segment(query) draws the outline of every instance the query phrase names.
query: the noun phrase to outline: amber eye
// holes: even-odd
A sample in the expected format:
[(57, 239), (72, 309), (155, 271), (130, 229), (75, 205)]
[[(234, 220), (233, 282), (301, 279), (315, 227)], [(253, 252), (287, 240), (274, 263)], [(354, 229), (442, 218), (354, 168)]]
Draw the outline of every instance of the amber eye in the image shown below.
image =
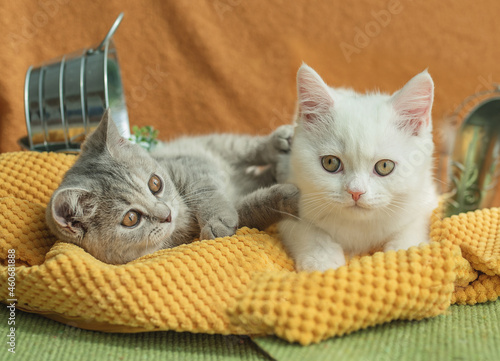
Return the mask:
[(323, 156), (321, 159), (322, 165), (325, 170), (329, 172), (334, 173), (338, 172), (342, 170), (342, 164), (341, 160), (337, 157), (330, 155), (326, 156)]
[(381, 176), (386, 176), (390, 174), (394, 169), (395, 168), (395, 164), (393, 161), (385, 159), (386, 160), (381, 160), (376, 163), (374, 168), (376, 173)]
[(139, 223), (141, 216), (137, 211), (131, 210), (127, 212), (127, 213), (124, 217), (121, 224), (126, 227), (127, 227), (131, 228), (136, 226)]
[(148, 183), (149, 188), (153, 195), (154, 194), (155, 195), (156, 194), (162, 190), (162, 182), (160, 178), (156, 175), (152, 175)]

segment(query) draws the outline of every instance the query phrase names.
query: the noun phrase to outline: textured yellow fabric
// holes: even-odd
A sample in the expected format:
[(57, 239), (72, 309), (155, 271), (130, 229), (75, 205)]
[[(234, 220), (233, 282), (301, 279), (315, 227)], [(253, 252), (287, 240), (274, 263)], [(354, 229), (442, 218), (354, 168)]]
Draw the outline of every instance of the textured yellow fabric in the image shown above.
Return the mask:
[(496, 301), (500, 294), (500, 276), (489, 276), (485, 274), (481, 274), (478, 278), (469, 285), (465, 287), (457, 287), (452, 297), (452, 303), (461, 304), (468, 304), (472, 305), (478, 303), (483, 303), (489, 301)]
[(307, 273), (303, 272), (298, 274), (287, 272), (259, 274), (230, 310), (233, 322), (237, 324), (241, 323), (248, 327), (256, 327), (266, 333), (273, 333), (288, 340), (308, 344), (336, 335), (340, 335), (370, 326), (396, 319), (408, 319), (412, 320), (435, 316), (442, 313), (448, 308), (454, 287), (455, 273), (455, 261), (451, 250), (437, 243), (427, 247), (405, 251), (383, 253), (379, 252), (372, 256), (366, 256), (350, 262), (348, 267), (342, 267), (334, 271)]
[[(439, 218), (439, 209), (433, 214), (430, 245), (397, 252), (378, 253), (352, 259), (347, 266), (322, 273), (294, 273), (293, 263), (284, 250), (273, 227), (264, 232), (242, 228), (233, 237), (197, 242), (154, 253), (124, 265), (108, 265), (97, 260), (77, 246), (57, 241), (48, 231), (44, 222), (45, 205), (66, 171), (74, 162), (75, 156), (51, 153), (20, 152), (0, 154), (0, 285), (7, 283), (7, 256), (9, 248), (16, 251), (16, 284), (15, 295), (20, 309), (39, 313), (77, 327), (106, 331), (127, 332), (166, 330), (229, 334), (275, 334), (289, 341), (307, 344), (396, 319), (416, 320), (445, 313), (450, 303), (470, 304), (496, 300), (500, 294), (500, 209), (488, 209), (443, 219)], [(10, 299), (6, 287), (0, 287), (0, 302)]]
[(457, 271), (457, 276), (462, 279), (455, 283), (457, 287), (452, 299), (452, 303), (472, 304), (496, 300), (500, 294), (500, 208), (491, 208), (465, 213), (440, 220), (436, 220), (432, 223), (431, 234), (431, 240), (439, 242), (446, 240), (461, 247), (463, 258)]

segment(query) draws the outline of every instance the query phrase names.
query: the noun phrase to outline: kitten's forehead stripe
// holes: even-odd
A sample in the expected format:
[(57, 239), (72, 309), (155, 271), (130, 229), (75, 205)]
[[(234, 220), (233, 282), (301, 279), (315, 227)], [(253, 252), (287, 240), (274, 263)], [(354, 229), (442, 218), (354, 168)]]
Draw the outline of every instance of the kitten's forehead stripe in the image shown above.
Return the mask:
[(143, 187), (132, 179), (131, 173), (127, 168), (120, 164), (113, 162), (111, 168), (108, 163), (94, 162), (90, 161), (85, 168), (85, 176), (95, 180), (95, 182), (99, 184), (98, 189), (102, 190), (104, 194), (112, 198), (117, 196), (121, 192), (142, 194), (143, 190)]
[(126, 198), (122, 197), (118, 197), (117, 199), (119, 202), (128, 206), (132, 205), (131, 204)]

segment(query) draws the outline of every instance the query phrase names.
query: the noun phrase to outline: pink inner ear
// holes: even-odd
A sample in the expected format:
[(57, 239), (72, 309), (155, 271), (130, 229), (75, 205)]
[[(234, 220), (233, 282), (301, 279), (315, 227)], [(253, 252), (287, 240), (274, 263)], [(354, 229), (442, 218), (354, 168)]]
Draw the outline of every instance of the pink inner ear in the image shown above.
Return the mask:
[(427, 126), (429, 121), (430, 108), (432, 100), (431, 95), (433, 91), (429, 92), (425, 92), (414, 94), (403, 102), (395, 103), (395, 109), (401, 114), (407, 116), (413, 121), (417, 119), (421, 121), (425, 120)]
[(403, 127), (410, 127), (413, 131), (413, 135), (417, 135), (421, 129), (422, 125), (428, 126), (430, 121), (430, 105), (419, 108), (410, 108), (403, 111), (401, 113), (405, 119), (406, 123)]
[(53, 213), (53, 218), (58, 225), (63, 229), (68, 232), (74, 234), (76, 234), (76, 232), (72, 225), (72, 223), (66, 218), (71, 211), (70, 212), (69, 206), (67, 203), (63, 202), (57, 202), (54, 204)]
[(400, 126), (405, 129), (410, 129), (415, 136), (420, 132), (422, 125), (429, 126), (430, 122), (432, 102), (433, 102), (433, 81), (427, 73), (421, 73), (408, 82), (403, 89), (394, 95), (393, 102), (394, 108), (401, 117)]
[(299, 109), (301, 114), (304, 116), (305, 120), (312, 122), (317, 115), (324, 113), (332, 107), (334, 103), (332, 98), (329, 93), (327, 85), (323, 81), (314, 71), (313, 69), (303, 65), (299, 70), (297, 77)]
[(62, 216), (56, 213), (53, 218), (60, 226), (60, 227), (67, 228), (69, 224), (66, 219)]
[[(326, 112), (329, 108), (329, 107), (320, 102), (310, 100), (308, 101), (304, 101), (300, 103), (300, 109), (301, 113), (307, 121), (311, 122), (314, 121), (315, 117), (319, 114)], [(333, 101), (332, 104), (333, 106)]]

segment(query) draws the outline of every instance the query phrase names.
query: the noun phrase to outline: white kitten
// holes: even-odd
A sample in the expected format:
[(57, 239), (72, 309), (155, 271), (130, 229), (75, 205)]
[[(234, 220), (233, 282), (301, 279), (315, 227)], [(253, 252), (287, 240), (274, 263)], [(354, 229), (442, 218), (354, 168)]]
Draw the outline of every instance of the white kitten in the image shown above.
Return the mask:
[(281, 222), (279, 227), (284, 245), (295, 261), (297, 270), (320, 271), (338, 268), (346, 263), (344, 252), (351, 256), (367, 252), (374, 249), (393, 250), (406, 249), (429, 241), (429, 224), (431, 212), (437, 205), (437, 195), (433, 181), (433, 151), (431, 113), (433, 98), (433, 81), (427, 71), (418, 74), (392, 96), (383, 94), (359, 94), (351, 90), (329, 88), (312, 68), (303, 64), (297, 74), (298, 98), (297, 125), (292, 145), (287, 181), (296, 185), (301, 190), (300, 209), (300, 220), (289, 219)]

